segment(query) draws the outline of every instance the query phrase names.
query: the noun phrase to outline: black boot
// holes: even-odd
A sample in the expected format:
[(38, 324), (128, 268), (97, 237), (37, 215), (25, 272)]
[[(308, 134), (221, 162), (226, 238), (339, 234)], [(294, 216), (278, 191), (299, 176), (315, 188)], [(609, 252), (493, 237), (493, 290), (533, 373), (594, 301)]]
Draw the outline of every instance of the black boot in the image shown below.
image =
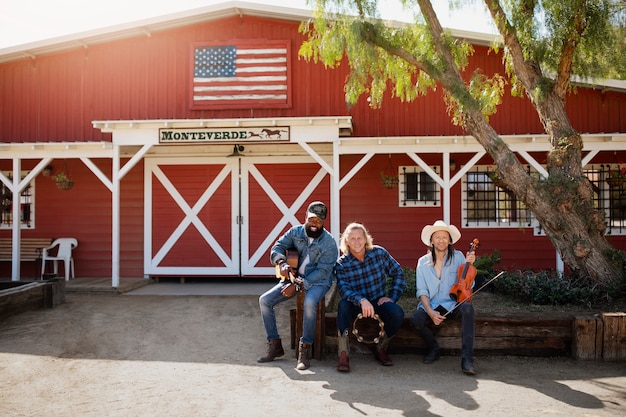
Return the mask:
[(467, 375), (475, 375), (476, 373), (475, 369), (473, 365), (473, 360), (470, 358), (462, 358), (461, 361), (461, 365), (463, 373)]
[(427, 354), (424, 356), (423, 363), (428, 364), (434, 363), (436, 361), (440, 358), (440, 353), (439, 348), (438, 346), (429, 350)]
[(266, 355), (256, 360), (260, 363), (270, 362), (277, 357), (280, 357), (284, 355), (284, 350), (280, 339), (275, 339), (268, 341), (268, 349)]

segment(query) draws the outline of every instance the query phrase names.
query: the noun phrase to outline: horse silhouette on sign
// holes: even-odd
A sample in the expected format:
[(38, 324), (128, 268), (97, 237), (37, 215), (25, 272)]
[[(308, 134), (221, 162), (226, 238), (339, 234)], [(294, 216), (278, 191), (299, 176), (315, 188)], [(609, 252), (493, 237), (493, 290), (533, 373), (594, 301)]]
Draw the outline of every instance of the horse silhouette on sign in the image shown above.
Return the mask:
[(281, 133), (285, 133), (289, 131), (285, 130), (272, 130), (265, 128), (260, 131), (268, 138), (282, 139), (281, 138)]

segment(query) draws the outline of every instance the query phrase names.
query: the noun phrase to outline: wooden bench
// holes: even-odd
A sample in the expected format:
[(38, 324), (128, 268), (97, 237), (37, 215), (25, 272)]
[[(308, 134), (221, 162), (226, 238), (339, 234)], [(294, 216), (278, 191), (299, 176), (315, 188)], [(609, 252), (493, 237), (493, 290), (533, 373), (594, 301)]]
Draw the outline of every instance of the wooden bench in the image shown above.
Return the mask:
[[(475, 353), (486, 355), (507, 355), (544, 357), (557, 356), (571, 356), (572, 352), (573, 326), (573, 317), (565, 318), (502, 317), (490, 316), (476, 316), (475, 321)], [(402, 326), (391, 342), (388, 350), (392, 353), (425, 353), (425, 345), (423, 340), (411, 326), (408, 314), (404, 319)], [(461, 324), (460, 319), (454, 319), (437, 328), (433, 328), (436, 337), (444, 354), (459, 354), (461, 346)], [(327, 352), (336, 352), (337, 346), (336, 314), (326, 314), (326, 334), (325, 343)], [(351, 334), (351, 346), (357, 351), (361, 350), (366, 351), (357, 341), (355, 336)]]
[[(20, 261), (32, 261), (36, 262), (41, 261), (42, 255), (42, 249), (49, 246), (52, 242), (53, 238), (20, 238)], [(12, 249), (13, 243), (13, 238), (0, 238), (0, 261), (13, 261)], [(39, 277), (40, 270), (35, 264), (36, 276)]]

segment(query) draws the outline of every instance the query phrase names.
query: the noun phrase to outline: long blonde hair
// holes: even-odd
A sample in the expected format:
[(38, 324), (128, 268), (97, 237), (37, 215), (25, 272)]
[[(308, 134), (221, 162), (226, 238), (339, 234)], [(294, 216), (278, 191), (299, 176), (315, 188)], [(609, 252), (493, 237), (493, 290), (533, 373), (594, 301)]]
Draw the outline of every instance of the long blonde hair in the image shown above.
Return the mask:
[(350, 232), (356, 229), (362, 230), (366, 241), (365, 245), (365, 249), (368, 250), (372, 249), (373, 245), (373, 239), (364, 225), (360, 223), (354, 222), (348, 225), (345, 229), (341, 236), (340, 241), (340, 248), (343, 254), (348, 254), (349, 250), (347, 243), (347, 239)]

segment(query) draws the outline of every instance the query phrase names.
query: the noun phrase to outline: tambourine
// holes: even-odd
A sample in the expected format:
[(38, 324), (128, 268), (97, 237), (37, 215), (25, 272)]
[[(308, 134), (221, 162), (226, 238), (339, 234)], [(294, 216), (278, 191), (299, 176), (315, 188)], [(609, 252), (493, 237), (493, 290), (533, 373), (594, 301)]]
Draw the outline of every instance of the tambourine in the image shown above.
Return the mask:
[[(353, 328), (352, 332), (356, 337), (358, 342), (369, 344), (378, 344), (381, 339), (385, 336), (384, 323), (380, 318), (378, 314), (376, 314), (372, 317), (364, 317), (362, 313), (359, 313), (353, 323)], [(375, 325), (371, 321), (377, 321), (379, 330), (376, 336), (372, 336), (375, 334)]]

